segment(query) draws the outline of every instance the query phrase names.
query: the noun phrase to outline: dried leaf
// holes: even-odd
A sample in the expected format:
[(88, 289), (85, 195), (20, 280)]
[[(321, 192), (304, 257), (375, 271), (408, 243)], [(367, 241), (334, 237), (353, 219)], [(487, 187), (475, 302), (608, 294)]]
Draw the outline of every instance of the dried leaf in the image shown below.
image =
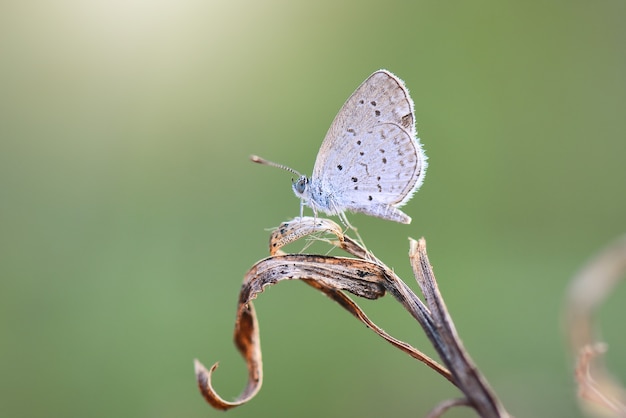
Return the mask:
[(296, 218), (291, 221), (285, 222), (273, 231), (270, 237), (270, 255), (274, 257), (283, 247), (304, 237), (320, 233), (329, 233), (335, 235), (342, 243), (345, 239), (341, 228), (334, 222), (328, 219), (322, 218), (303, 217), (301, 218)]
[(599, 381), (594, 379), (591, 371), (594, 367), (594, 363), (600, 355), (604, 354), (607, 348), (605, 344), (597, 344), (593, 346), (585, 346), (580, 353), (575, 370), (576, 380), (579, 386), (578, 389), (578, 398), (587, 402), (583, 405), (587, 411), (592, 414), (602, 416), (615, 416), (626, 417), (626, 407), (619, 401), (620, 392), (615, 393), (616, 388), (619, 389), (614, 382), (607, 381), (607, 376), (602, 376)]
[(362, 260), (340, 257), (300, 254), (290, 255), (276, 256), (262, 260), (253, 266), (246, 275), (240, 295), (240, 302), (253, 299), (268, 285), (273, 285), (280, 281), (293, 279), (306, 280), (314, 280), (338, 290), (345, 290), (355, 295), (369, 299), (377, 299), (385, 294), (385, 285), (384, 270), (376, 264)]
[[(442, 360), (449, 369), (453, 376), (453, 380), (465, 395), (468, 402), (481, 417), (508, 417), (509, 415), (465, 349), (458, 334), (441, 295), (426, 252), (426, 243), (423, 238), (418, 241), (411, 240), (409, 256), (414, 273), (431, 313), (431, 319), (434, 329), (432, 335), (425, 329)], [(459, 401), (451, 401), (453, 406)]]
[(208, 370), (196, 359), (195, 364), (196, 377), (201, 393), (212, 406), (218, 409), (226, 410), (247, 402), (255, 396), (262, 384), (262, 361), (258, 326), (252, 300), (267, 287), (283, 280), (300, 279), (314, 282), (325, 288), (348, 291), (356, 295), (370, 299), (375, 299), (384, 295), (384, 279), (381, 275), (382, 268), (374, 263), (361, 260), (336, 257), (309, 255), (287, 255), (271, 257), (260, 261), (253, 266), (246, 275), (241, 291), (235, 330), (235, 342), (248, 367), (248, 383), (242, 394), (233, 401), (227, 401), (218, 395), (211, 383), (212, 374), (217, 367), (217, 363)]
[(393, 337), (369, 319), (359, 306), (344, 294), (331, 288), (326, 287), (317, 282), (311, 281), (307, 281), (308, 284), (319, 289), (349, 312), (363, 323), (369, 328), (381, 337), (402, 351), (408, 354), (412, 357), (422, 362), (440, 374), (449, 381), (454, 384), (451, 374), (447, 369), (417, 349), (406, 343)]
[(200, 391), (209, 404), (211, 404), (215, 409), (227, 410), (245, 403), (254, 397), (260, 389), (262, 384), (262, 364), (261, 351), (256, 314), (252, 303), (248, 304), (240, 304), (238, 310), (235, 333), (235, 342), (239, 351), (246, 362), (248, 369), (248, 382), (246, 387), (242, 393), (232, 402), (227, 401), (220, 397), (214, 389), (211, 382), (211, 378), (213, 373), (218, 366), (216, 362), (209, 371), (198, 360), (194, 360), (196, 377)]
[(342, 249), (348, 253), (359, 258), (374, 261), (379, 261), (370, 253), (349, 237), (344, 235), (340, 226), (331, 220), (323, 218), (301, 217), (283, 223), (273, 231), (270, 237), (270, 255), (278, 254), (283, 247), (300, 239), (306, 237), (314, 237), (315, 235), (330, 234), (336, 237), (339, 241), (323, 240), (328, 243)]
[(590, 261), (572, 280), (567, 294), (565, 308), (565, 325), (569, 340), (569, 349), (578, 362), (575, 371), (581, 405), (589, 414), (603, 416), (608, 412), (626, 418), (626, 390), (609, 371), (600, 355), (606, 346), (597, 342), (601, 340), (599, 331), (595, 325), (594, 314), (614, 289), (626, 276), (626, 235), (611, 244)]
[[(209, 403), (219, 409), (228, 409), (246, 402), (258, 392), (262, 383), (262, 366), (258, 328), (252, 302), (266, 287), (284, 280), (301, 280), (324, 293), (384, 339), (401, 350), (424, 363), (461, 388), (468, 399), (441, 404), (446, 407), (441, 412), (451, 406), (469, 404), (485, 417), (504, 417), (509, 416), (495, 397), (463, 348), (440, 295), (425, 252), (425, 243), (422, 238), (417, 246), (411, 241), (411, 258), (419, 283), (434, 314), (423, 303), (407, 285), (379, 260), (353, 240), (343, 234), (340, 227), (330, 220), (313, 218), (298, 218), (280, 226), (270, 237), (270, 252), (273, 256), (256, 263), (245, 276), (240, 295), (235, 334), (235, 341), (248, 366), (249, 375), (246, 389), (234, 402), (228, 402), (218, 396), (211, 385), (211, 377), (217, 363), (209, 371), (196, 360), (196, 372), (200, 390)], [(459, 368), (451, 372), (410, 345), (394, 338), (372, 322), (358, 306), (346, 295), (345, 291), (357, 296), (372, 299), (380, 298), (387, 292), (391, 293), (420, 324), (446, 364)], [(359, 258), (336, 257), (304, 254), (279, 255), (283, 246), (302, 238), (329, 232), (336, 237), (337, 241), (326, 241)]]

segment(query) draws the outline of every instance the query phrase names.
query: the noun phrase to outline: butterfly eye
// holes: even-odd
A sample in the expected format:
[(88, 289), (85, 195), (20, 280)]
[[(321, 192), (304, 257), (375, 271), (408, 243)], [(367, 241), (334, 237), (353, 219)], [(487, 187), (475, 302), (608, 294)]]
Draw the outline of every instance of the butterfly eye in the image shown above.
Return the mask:
[(305, 176), (301, 176), (294, 184), (294, 189), (297, 193), (302, 194), (304, 193), (306, 187), (307, 179)]

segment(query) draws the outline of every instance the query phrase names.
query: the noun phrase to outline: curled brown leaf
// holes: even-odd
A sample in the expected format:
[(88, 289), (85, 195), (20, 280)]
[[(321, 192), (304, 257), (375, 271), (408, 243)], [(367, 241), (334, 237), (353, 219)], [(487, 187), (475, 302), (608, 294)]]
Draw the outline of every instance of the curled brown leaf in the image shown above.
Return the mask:
[[(252, 302), (265, 288), (285, 280), (301, 280), (327, 295), (381, 337), (399, 349), (425, 364), (459, 387), (466, 396), (465, 400), (452, 402), (444, 405), (471, 405), (483, 417), (504, 417), (508, 415), (488, 386), (486, 382), (464, 350), (438, 290), (425, 250), (425, 240), (411, 241), (411, 258), (416, 276), (428, 303), (428, 308), (399, 277), (372, 254), (348, 237), (343, 235), (341, 228), (331, 220), (305, 217), (284, 223), (271, 234), (270, 241), (270, 252), (272, 256), (258, 262), (247, 272), (241, 289), (235, 331), (235, 342), (248, 367), (248, 383), (241, 395), (231, 402), (226, 401), (217, 394), (211, 384), (211, 377), (218, 363), (208, 370), (196, 359), (196, 374), (199, 387), (206, 400), (217, 409), (227, 409), (240, 405), (252, 399), (262, 385), (262, 364), (257, 322)], [(378, 299), (388, 292), (419, 322), (447, 366), (455, 368), (451, 372), (410, 345), (391, 336), (371, 321), (354, 301), (345, 292), (368, 299)], [(325, 233), (334, 236), (335, 240), (325, 240), (357, 258), (327, 256), (308, 254), (282, 254), (282, 247), (302, 238), (321, 235)]]
[(220, 397), (214, 389), (211, 380), (213, 373), (218, 366), (216, 362), (209, 370), (200, 362), (196, 359), (194, 362), (196, 377), (200, 391), (209, 404), (211, 404), (214, 408), (222, 410), (227, 410), (245, 403), (254, 397), (258, 392), (262, 384), (262, 372), (263, 374), (261, 351), (256, 314), (253, 305), (251, 304), (240, 304), (238, 308), (236, 327), (234, 335), (237, 348), (246, 362), (248, 370), (248, 382), (243, 392), (233, 401), (227, 401)]

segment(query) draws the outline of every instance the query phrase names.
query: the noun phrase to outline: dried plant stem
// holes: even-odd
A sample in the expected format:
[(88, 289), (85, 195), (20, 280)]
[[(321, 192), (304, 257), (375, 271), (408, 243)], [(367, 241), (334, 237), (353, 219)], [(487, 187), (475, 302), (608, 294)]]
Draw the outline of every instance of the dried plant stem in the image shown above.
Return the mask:
[(430, 411), (426, 418), (438, 418), (442, 416), (446, 411), (454, 407), (461, 406), (471, 406), (467, 398), (459, 398), (457, 399), (452, 399), (446, 400), (442, 402)]
[(464, 348), (454, 326), (438, 288), (432, 268), (427, 257), (425, 240), (423, 238), (418, 241), (411, 240), (410, 250), (409, 254), (413, 270), (426, 302), (430, 310), (437, 338), (431, 341), (444, 363), (450, 370), (458, 387), (462, 390), (471, 406), (475, 408), (480, 417), (507, 417), (508, 414), (501, 403), (491, 389), (486, 380), (475, 365)]
[[(237, 347), (247, 363), (249, 373), (248, 384), (242, 394), (235, 400), (230, 402), (223, 399), (216, 393), (211, 384), (211, 376), (218, 364), (208, 370), (196, 360), (196, 376), (201, 393), (211, 405), (218, 409), (229, 409), (247, 402), (255, 396), (262, 383), (262, 364), (257, 322), (252, 302), (264, 288), (284, 280), (301, 280), (324, 293), (379, 335), (394, 346), (430, 367), (459, 388), (466, 397), (461, 400), (454, 400), (440, 404), (430, 415), (436, 417), (452, 406), (469, 405), (482, 417), (492, 418), (509, 416), (465, 350), (458, 336), (439, 290), (426, 253), (425, 239), (410, 242), (410, 259), (416, 279), (422, 291), (426, 304), (388, 267), (360, 245), (342, 233), (341, 228), (331, 220), (315, 218), (299, 218), (291, 222), (284, 223), (274, 231), (270, 240), (270, 257), (256, 263), (246, 274), (240, 294), (235, 334), (235, 340)], [(441, 358), (447, 369), (410, 345), (394, 338), (372, 322), (358, 306), (344, 292), (369, 299), (376, 299), (388, 292), (417, 320)], [(306, 236), (319, 233), (331, 233), (339, 239), (332, 243), (357, 258), (336, 257), (308, 254), (295, 254), (283, 255), (280, 248)]]

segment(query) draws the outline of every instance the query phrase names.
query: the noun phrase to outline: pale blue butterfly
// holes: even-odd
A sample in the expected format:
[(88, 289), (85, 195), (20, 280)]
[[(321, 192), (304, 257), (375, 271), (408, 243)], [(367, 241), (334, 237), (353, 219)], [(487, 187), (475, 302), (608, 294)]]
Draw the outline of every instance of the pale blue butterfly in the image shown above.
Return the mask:
[(358, 212), (384, 219), (408, 224), (412, 219), (398, 208), (409, 201), (417, 189), (422, 185), (427, 167), (427, 160), (416, 134), (413, 102), (402, 80), (386, 70), (379, 70), (366, 79), (343, 105), (329, 129), (319, 151), (311, 179), (290, 168), (253, 156), (252, 161), (285, 169), (299, 176), (292, 184), (293, 191), (301, 200), (301, 217), (304, 203), (312, 208), (315, 214), (320, 211), (330, 215), (338, 215), (346, 225), (350, 225), (345, 216), (345, 211)]

